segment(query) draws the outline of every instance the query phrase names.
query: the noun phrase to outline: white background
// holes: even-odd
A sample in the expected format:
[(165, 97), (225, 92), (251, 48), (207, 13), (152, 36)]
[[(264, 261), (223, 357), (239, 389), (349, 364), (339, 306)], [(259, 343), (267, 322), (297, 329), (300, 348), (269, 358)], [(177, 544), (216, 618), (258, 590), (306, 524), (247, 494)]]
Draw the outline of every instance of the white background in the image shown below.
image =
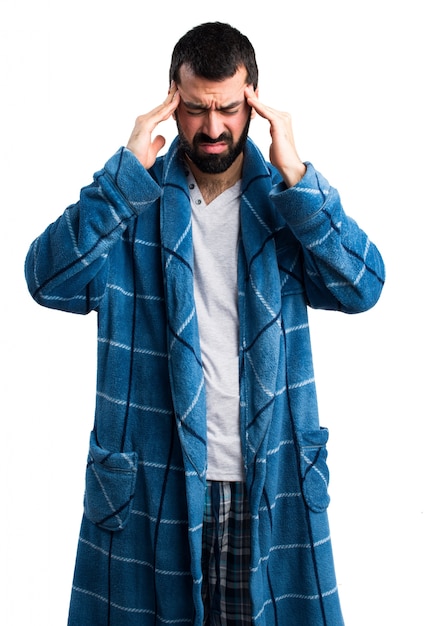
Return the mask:
[[(260, 98), (269, 105), (292, 112), (299, 156), (312, 162), (340, 192), (346, 211), (364, 228), (383, 253), (388, 277), (380, 302), (372, 311), (355, 317), (325, 312), (311, 312), (313, 346), (322, 424), (330, 429), (329, 453), (331, 506), (329, 510), (340, 595), (347, 626), (426, 625), (426, 455), (425, 428), (426, 352), (425, 309), (426, 119), (426, 52), (423, 1), (317, 0), (254, 3), (227, 0), (148, 3), (134, 0), (0, 0), (0, 62), (1, 290), (0, 617), (1, 626), (65, 626), (82, 508), (84, 471), (95, 396), (96, 317), (68, 315), (39, 307), (28, 295), (23, 273), (24, 258), (31, 241), (72, 202), (110, 156), (127, 141), (137, 115), (157, 106), (166, 97), (170, 55), (177, 38), (201, 21), (228, 21), (249, 36), (257, 51), (260, 74)], [(269, 135), (267, 123), (259, 118), (253, 122), (251, 134), (268, 157)], [(162, 128), (169, 141), (175, 132), (173, 121)]]

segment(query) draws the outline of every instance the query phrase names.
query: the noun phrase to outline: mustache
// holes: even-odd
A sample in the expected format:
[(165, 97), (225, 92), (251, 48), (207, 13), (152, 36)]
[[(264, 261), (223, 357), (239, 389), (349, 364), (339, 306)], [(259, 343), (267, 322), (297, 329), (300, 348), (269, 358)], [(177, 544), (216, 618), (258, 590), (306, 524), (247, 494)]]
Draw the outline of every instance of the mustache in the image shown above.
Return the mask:
[(198, 133), (194, 136), (193, 141), (194, 144), (206, 143), (209, 144), (221, 143), (222, 142), (229, 143), (232, 139), (229, 133), (224, 132), (216, 138), (212, 138), (204, 133)]

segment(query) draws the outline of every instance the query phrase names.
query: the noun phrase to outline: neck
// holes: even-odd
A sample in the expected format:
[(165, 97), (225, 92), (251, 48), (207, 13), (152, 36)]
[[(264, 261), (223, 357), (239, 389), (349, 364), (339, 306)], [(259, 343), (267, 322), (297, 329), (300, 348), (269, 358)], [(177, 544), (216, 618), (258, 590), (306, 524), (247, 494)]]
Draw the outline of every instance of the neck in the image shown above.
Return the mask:
[(231, 187), (241, 178), (243, 163), (243, 154), (242, 152), (225, 172), (218, 174), (209, 174), (201, 172), (191, 160), (187, 158), (188, 164), (207, 205), (227, 189)]

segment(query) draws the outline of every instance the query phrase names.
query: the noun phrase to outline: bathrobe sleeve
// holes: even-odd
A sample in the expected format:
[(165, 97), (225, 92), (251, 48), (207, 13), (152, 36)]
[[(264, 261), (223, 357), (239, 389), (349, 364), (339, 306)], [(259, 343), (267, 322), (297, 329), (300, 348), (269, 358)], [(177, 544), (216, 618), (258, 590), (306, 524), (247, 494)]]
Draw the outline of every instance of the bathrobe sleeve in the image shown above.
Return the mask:
[(381, 293), (385, 278), (384, 263), (378, 250), (365, 233), (354, 220), (345, 214), (337, 190), (330, 186), (328, 181), (307, 162), (307, 171), (302, 180), (293, 187), (287, 189), (283, 182), (275, 186), (270, 194), (276, 209), (282, 216), (300, 244), (303, 258), (303, 277), (308, 303), (311, 307), (344, 311), (348, 313), (358, 313), (369, 309), (376, 303)]
[(108, 273), (109, 253), (133, 220), (149, 205), (156, 201), (160, 194), (160, 188), (131, 152), (125, 148), (121, 148), (94, 177), (93, 183), (81, 190), (79, 202), (72, 205), (33, 242), (29, 249), (25, 263), (25, 274), (29, 290), (33, 298), (41, 305), (71, 312), (85, 314), (96, 308), (105, 290)]

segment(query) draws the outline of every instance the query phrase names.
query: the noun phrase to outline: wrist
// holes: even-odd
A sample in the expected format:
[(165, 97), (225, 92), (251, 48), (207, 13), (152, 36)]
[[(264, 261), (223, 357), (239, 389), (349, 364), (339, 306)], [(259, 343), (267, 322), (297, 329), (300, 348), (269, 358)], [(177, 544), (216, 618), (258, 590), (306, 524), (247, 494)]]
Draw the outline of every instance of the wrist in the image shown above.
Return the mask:
[(301, 181), (306, 173), (306, 165), (301, 162), (292, 166), (281, 167), (279, 171), (280, 171), (281, 175), (288, 188), (294, 186)]

